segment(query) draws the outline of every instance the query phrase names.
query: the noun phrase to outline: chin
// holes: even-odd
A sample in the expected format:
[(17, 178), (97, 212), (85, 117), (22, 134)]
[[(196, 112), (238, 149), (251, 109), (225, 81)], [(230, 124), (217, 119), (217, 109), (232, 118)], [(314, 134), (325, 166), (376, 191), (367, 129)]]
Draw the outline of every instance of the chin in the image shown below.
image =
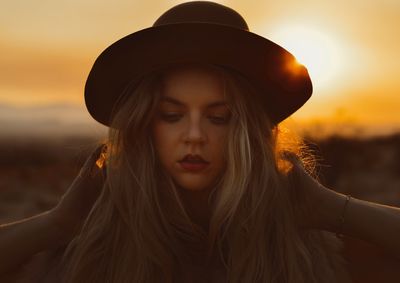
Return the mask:
[(203, 191), (207, 190), (208, 186), (196, 184), (182, 184), (178, 185), (179, 188), (186, 191)]
[(191, 180), (186, 182), (183, 181), (179, 182), (175, 182), (176, 186), (182, 190), (189, 191), (203, 191), (207, 190), (210, 186), (210, 184), (209, 183), (199, 182), (195, 182), (195, 180)]

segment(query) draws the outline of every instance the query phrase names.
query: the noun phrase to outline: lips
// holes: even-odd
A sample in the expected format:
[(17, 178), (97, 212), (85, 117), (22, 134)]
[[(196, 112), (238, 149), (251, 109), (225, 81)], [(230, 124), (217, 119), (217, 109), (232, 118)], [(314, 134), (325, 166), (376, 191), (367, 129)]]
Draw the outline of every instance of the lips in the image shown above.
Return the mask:
[(179, 162), (181, 166), (184, 170), (191, 171), (200, 171), (208, 167), (209, 163), (209, 162), (205, 160), (199, 155), (193, 155), (189, 154), (179, 161)]
[(209, 162), (205, 160), (202, 156), (195, 154), (196, 155), (188, 154), (178, 162), (196, 163), (206, 163), (208, 164)]

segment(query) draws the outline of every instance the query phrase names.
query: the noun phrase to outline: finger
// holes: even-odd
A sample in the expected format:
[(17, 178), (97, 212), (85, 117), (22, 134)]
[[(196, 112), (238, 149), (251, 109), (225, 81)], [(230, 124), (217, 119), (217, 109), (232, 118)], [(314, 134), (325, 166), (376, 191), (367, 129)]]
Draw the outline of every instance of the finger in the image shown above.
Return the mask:
[(281, 153), (281, 157), (286, 160), (290, 162), (295, 165), (297, 165), (303, 167), (303, 164), (298, 156), (298, 155), (293, 152), (287, 151), (286, 150)]
[(282, 158), (286, 160), (292, 164), (292, 166), (288, 172), (288, 176), (294, 183), (298, 183), (302, 181), (305, 177), (309, 175), (303, 163), (303, 162), (297, 154), (293, 152), (287, 151), (283, 151), (281, 154)]
[[(106, 152), (105, 151), (106, 144), (102, 144), (95, 149), (86, 161), (82, 167), (80, 171), (79, 175), (81, 178), (85, 178), (94, 179), (99, 176), (103, 176), (104, 174), (104, 170), (103, 170), (96, 164), (96, 160), (97, 162), (101, 156), (102, 152)], [(101, 161), (104, 163), (104, 161), (105, 160)], [(103, 165), (102, 167), (104, 168), (104, 164)]]
[(97, 159), (95, 163), (98, 168), (102, 170), (102, 174), (103, 173), (105, 177), (106, 175), (106, 169), (107, 151), (108, 149), (107, 144), (104, 144), (102, 147), (99, 158)]

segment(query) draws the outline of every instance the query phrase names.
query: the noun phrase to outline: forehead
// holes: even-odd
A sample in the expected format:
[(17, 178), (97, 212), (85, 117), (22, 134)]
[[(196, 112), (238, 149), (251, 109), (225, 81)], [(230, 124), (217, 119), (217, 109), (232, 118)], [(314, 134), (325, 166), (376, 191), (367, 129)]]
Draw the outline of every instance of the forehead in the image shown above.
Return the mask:
[(172, 103), (179, 101), (183, 104), (192, 103), (208, 103), (225, 102), (225, 93), (223, 79), (220, 71), (211, 67), (196, 65), (185, 65), (187, 66), (182, 66), (171, 69), (163, 74), (162, 85), (162, 92), (161, 101)]

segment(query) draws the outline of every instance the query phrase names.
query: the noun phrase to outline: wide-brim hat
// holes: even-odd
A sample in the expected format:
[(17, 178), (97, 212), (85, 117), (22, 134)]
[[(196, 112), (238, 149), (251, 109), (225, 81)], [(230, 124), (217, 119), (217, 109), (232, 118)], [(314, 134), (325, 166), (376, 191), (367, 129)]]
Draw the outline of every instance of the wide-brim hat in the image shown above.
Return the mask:
[(168, 10), (157, 19), (153, 26), (130, 34), (117, 41), (104, 50), (96, 60), (88, 76), (85, 87), (85, 101), (87, 109), (93, 118), (104, 125), (110, 126), (112, 112), (116, 102), (128, 84), (135, 80), (139, 81), (143, 76), (157, 70), (171, 65), (192, 62), (206, 63), (219, 66), (236, 71), (242, 75), (257, 89), (258, 97), (249, 97), (249, 99), (259, 99), (274, 124), (279, 123), (297, 110), (308, 100), (312, 93), (312, 83), (306, 68), (297, 62), (294, 56), (282, 47), (271, 41), (250, 31), (243, 17), (230, 8), (219, 4), (207, 1), (194, 1), (177, 5)]

